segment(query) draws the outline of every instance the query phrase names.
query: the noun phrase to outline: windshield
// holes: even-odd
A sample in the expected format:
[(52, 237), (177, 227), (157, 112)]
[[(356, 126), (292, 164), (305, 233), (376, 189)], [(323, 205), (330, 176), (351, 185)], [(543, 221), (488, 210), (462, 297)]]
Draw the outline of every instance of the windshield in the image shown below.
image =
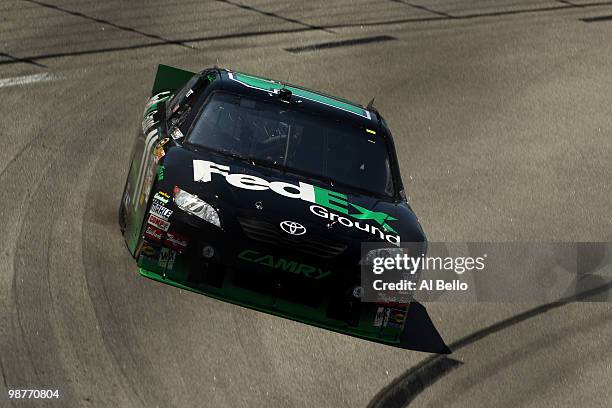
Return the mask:
[(388, 196), (394, 193), (388, 152), (384, 140), (358, 127), (334, 122), (296, 111), (284, 106), (226, 93), (214, 93), (204, 107), (188, 138), (190, 143), (222, 152), (284, 168), (295, 172)]

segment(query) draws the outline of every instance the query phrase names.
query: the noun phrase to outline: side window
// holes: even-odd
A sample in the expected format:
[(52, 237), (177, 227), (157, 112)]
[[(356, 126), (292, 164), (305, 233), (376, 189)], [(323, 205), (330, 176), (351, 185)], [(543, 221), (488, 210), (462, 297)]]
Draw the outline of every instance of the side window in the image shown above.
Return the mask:
[(193, 113), (197, 111), (197, 106), (201, 101), (204, 91), (209, 84), (216, 79), (216, 74), (212, 72), (209, 73), (196, 75), (189, 80), (182, 89), (175, 94), (167, 105), (166, 116), (168, 129), (171, 130), (177, 128), (184, 133), (193, 119)]
[(192, 77), (181, 89), (176, 92), (168, 102), (166, 106), (167, 117), (169, 117), (176, 112), (183, 103), (188, 96), (187, 94), (193, 87), (200, 78), (199, 74)]
[[(405, 195), (404, 188), (401, 181), (401, 177), (399, 173), (399, 169), (396, 168), (399, 184), (398, 186), (394, 186), (394, 179), (393, 170), (390, 162), (388, 158), (385, 164), (385, 168), (387, 176), (387, 182), (385, 186), (385, 192), (389, 194), (393, 194), (397, 188), (401, 193)], [(391, 139), (391, 132), (384, 118), (379, 115), (382, 125), (385, 131)], [(396, 154), (395, 151), (389, 151), (390, 156), (395, 157)], [(397, 164), (397, 158), (396, 161)]]

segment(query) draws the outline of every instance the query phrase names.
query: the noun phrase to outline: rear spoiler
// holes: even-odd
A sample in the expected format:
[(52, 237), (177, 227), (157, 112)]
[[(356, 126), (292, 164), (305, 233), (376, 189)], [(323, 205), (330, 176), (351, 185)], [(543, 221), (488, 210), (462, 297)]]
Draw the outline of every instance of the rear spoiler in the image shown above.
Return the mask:
[(196, 73), (165, 65), (160, 64), (158, 66), (152, 91), (152, 96), (164, 91), (169, 91), (171, 92), (182, 87)]
[(447, 346), (432, 322), (424, 306), (418, 302), (415, 301), (410, 303), (405, 320), (405, 325), (400, 340), (400, 347), (407, 349), (432, 353), (445, 354), (450, 354), (451, 350)]

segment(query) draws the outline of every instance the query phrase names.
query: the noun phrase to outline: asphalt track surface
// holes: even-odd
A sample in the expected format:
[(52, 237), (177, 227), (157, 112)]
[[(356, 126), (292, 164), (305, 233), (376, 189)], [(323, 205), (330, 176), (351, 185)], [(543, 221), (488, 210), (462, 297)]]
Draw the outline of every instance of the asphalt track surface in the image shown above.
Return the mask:
[[(131, 146), (158, 62), (196, 70), (215, 64), (294, 82), (366, 103), (373, 97), (393, 130), (410, 199), (431, 241), (612, 241), (612, 40), (612, 5), (590, 1), (447, 1), (443, 0), (309, 1), (115, 1), (6, 0), (0, 3), (0, 208), (2, 234), (0, 252), (0, 406), (123, 407), (361, 407), (440, 406), (553, 407), (602, 407), (611, 405), (612, 309), (608, 303), (573, 303), (548, 306), (512, 304), (428, 304), (429, 314), (456, 352), (448, 358), (431, 360), (427, 354), (394, 349), (251, 311), (140, 278), (120, 236), (116, 216)], [(60, 389), (60, 401), (7, 401), (7, 388)]]

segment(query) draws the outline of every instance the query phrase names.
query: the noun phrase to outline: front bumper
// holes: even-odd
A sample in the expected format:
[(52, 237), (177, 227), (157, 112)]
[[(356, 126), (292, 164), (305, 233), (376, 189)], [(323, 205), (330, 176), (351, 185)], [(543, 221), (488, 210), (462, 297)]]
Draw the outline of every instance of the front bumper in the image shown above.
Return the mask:
[[(262, 244), (237, 233), (231, 235), (213, 226), (196, 226), (172, 222), (173, 228), (180, 228), (174, 232), (187, 238), (188, 245), (182, 249), (168, 243), (166, 238), (156, 239), (145, 237), (137, 258), (140, 274), (150, 279), (241, 306), (352, 336), (397, 347), (447, 354), (448, 349), (431, 323), (424, 308), (418, 304), (402, 305), (377, 304), (361, 302), (354, 289), (359, 286), (360, 272), (359, 265), (348, 269), (344, 263), (328, 259), (316, 259), (311, 256), (294, 250)], [(213, 246), (213, 255), (204, 249)], [(426, 338), (425, 344), (419, 338)], [(410, 314), (419, 313), (415, 318)]]

